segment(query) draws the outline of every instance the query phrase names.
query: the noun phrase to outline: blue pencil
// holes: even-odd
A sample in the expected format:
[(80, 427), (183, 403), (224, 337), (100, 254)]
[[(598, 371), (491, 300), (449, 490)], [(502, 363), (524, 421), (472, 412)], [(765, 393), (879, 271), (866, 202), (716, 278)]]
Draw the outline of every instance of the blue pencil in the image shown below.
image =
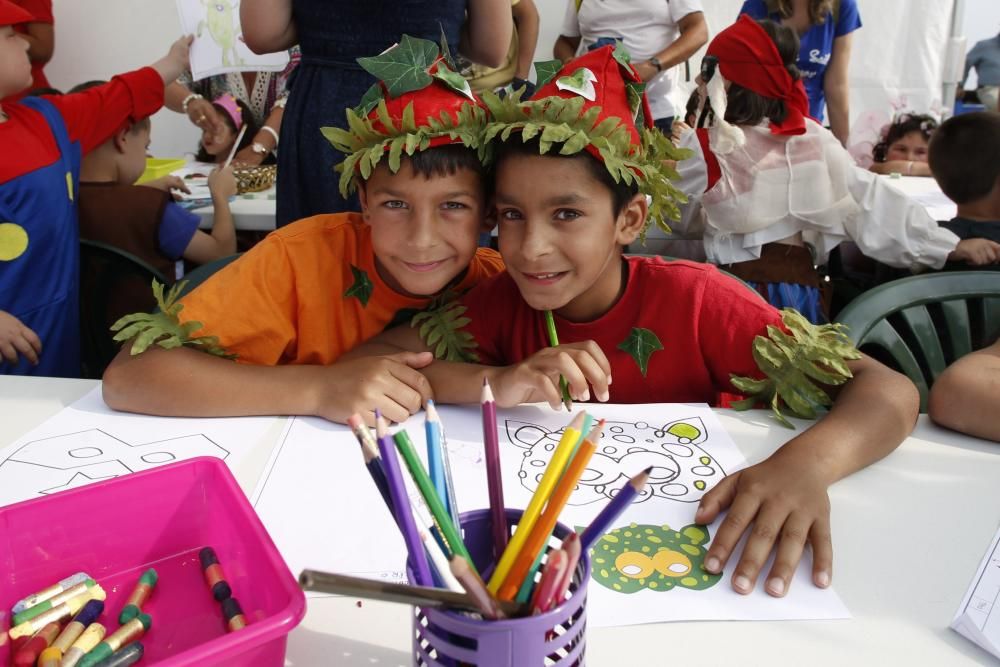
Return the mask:
[(617, 519), (645, 487), (653, 467), (650, 466), (627, 482), (584, 531), (580, 538), (582, 552), (589, 550), (611, 526), (613, 522)]
[(389, 435), (378, 439), (378, 447), (389, 488), (391, 499), (396, 511), (396, 517), (408, 551), (417, 585), (433, 586), (434, 582), (421, 539), (417, 530), (393, 440)]
[(451, 468), (449, 451), (447, 445), (447, 440), (442, 422), (436, 410), (433, 400), (428, 400), (427, 415), (428, 422), (436, 423), (441, 445), (442, 458), (445, 481), (446, 496), (443, 500), (457, 530), (461, 533), (460, 512), (458, 506), (454, 482)]
[(448, 500), (447, 485), (443, 458), (444, 454), (442, 447), (440, 423), (431, 420), (431, 411), (433, 407), (433, 402), (429, 400), (426, 414), (425, 427), (428, 468), (428, 472), (436, 492), (451, 515), (451, 511)]
[(354, 432), (360, 444), (367, 469), (375, 485), (394, 520), (396, 520), (396, 511), (389, 492), (389, 487), (378, 451), (377, 444), (359, 414), (355, 413), (348, 420), (348, 424)]

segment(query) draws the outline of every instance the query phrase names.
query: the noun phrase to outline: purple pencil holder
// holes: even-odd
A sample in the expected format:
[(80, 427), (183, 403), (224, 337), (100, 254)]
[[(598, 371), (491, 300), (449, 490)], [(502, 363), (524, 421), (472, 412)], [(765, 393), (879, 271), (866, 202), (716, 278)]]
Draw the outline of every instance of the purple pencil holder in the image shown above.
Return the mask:
[[(587, 584), (590, 577), (590, 562), (588, 553), (583, 553), (574, 572), (567, 600), (544, 614), (504, 620), (480, 620), (464, 613), (421, 608), (414, 608), (413, 635), (414, 664), (420, 667), (457, 667), (461, 665), (474, 665), (479, 667), (544, 666), (574, 667), (585, 665), (585, 644)], [(488, 573), (494, 566), (490, 516), (486, 509), (461, 514), (464, 542), (477, 569), (482, 573)], [(550, 542), (549, 549), (556, 547), (572, 530), (558, 522), (554, 530), (555, 543)], [(516, 526), (522, 511), (507, 509), (506, 513), (509, 526)]]

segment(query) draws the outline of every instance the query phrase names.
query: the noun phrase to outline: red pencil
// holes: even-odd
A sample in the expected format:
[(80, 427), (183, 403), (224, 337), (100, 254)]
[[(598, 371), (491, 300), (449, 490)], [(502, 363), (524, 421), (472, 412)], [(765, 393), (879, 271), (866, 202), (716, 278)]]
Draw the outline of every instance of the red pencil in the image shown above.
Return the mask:
[(537, 615), (549, 609), (557, 591), (563, 580), (568, 561), (568, 555), (561, 549), (549, 552), (548, 559), (543, 567), (541, 580), (536, 587), (530, 605), (533, 615)]
[(568, 535), (563, 541), (560, 550), (567, 554), (567, 560), (566, 567), (561, 580), (552, 597), (542, 609), (545, 612), (558, 605), (565, 599), (581, 554), (581, 544), (578, 533), (574, 532)]
[(487, 477), (495, 560), (498, 560), (506, 547), (509, 537), (509, 529), (506, 521), (501, 472), (495, 400), (487, 379), (484, 377), (482, 396), (481, 400)]

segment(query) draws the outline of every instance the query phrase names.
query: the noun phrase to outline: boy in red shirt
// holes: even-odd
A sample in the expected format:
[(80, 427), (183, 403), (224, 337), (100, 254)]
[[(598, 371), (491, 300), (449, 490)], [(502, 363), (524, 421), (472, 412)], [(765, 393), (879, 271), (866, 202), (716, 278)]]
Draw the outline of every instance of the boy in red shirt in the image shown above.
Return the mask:
[[(187, 64), (190, 37), (175, 41), (167, 55), (151, 66), (113, 78), (112, 82), (78, 94), (28, 99), (0, 106), (0, 142), (4, 156), (0, 163), (0, 374), (21, 374), (80, 377), (78, 277), (79, 256), (76, 201), (81, 156), (103, 142), (127, 121), (149, 116), (163, 105), (164, 81), (173, 81)], [(0, 100), (31, 85), (31, 69), (27, 54), (27, 43), (11, 26), (29, 20), (31, 16), (7, 0), (0, 0)]]
[[(857, 352), (836, 327), (813, 327), (796, 311), (777, 311), (746, 286), (707, 265), (649, 257), (623, 257), (623, 248), (642, 236), (649, 222), (676, 213), (671, 169), (663, 160), (683, 157), (653, 128), (635, 70), (610, 45), (569, 62), (527, 102), (484, 95), (495, 117), (486, 137), (497, 137), (496, 194), (500, 249), (508, 270), (465, 294), (453, 314), (469, 321), (461, 330), (475, 341), (452, 351), (488, 365), (436, 361), (424, 369), (439, 402), (475, 402), (488, 378), (499, 407), (544, 400), (557, 410), (561, 401), (560, 378), (566, 378), (572, 399), (619, 402), (719, 402), (722, 393), (745, 394), (745, 408), (761, 400), (771, 404), (778, 419), (786, 408), (800, 416), (815, 417), (815, 407), (831, 403), (824, 391), (840, 391), (828, 415), (766, 460), (729, 476), (704, 496), (694, 520), (707, 524), (729, 508), (705, 560), (708, 571), (721, 572), (744, 532), (751, 534), (731, 580), (736, 591), (749, 594), (773, 549), (777, 554), (765, 585), (770, 595), (784, 596), (807, 542), (813, 547), (813, 582), (822, 587), (830, 585), (832, 560), (827, 486), (891, 452), (911, 430), (919, 407), (915, 388), (902, 376)], [(426, 350), (414, 328), (400, 327), (378, 340), (408, 350)], [(544, 311), (552, 311), (561, 346), (549, 347)]]
[[(395, 322), (404, 321), (445, 291), (463, 292), (503, 268), (496, 251), (476, 248), (479, 233), (486, 229), (483, 136), (488, 113), (463, 80), (449, 68), (432, 42), (404, 37), (400, 45), (378, 57), (360, 60), (376, 76), (385, 71), (383, 64), (408, 58), (425, 76), (377, 83), (358, 109), (348, 111), (350, 131), (326, 127), (323, 134), (349, 158), (339, 167), (343, 194), (358, 186), (363, 212), (319, 215), (283, 227), (186, 296), (176, 318), (141, 316), (120, 333), (123, 338), (139, 337), (122, 351), (104, 374), (104, 398), (112, 408), (153, 414), (203, 416), (270, 414), (315, 415), (343, 423), (355, 411), (374, 421), (372, 410), (378, 406), (390, 419), (401, 421), (420, 408), (430, 391), (418, 369), (431, 361), (431, 355), (404, 353), (379, 358), (338, 361), (341, 356)], [(166, 302), (164, 312), (177, 310)], [(235, 356), (236, 363), (219, 357)]]

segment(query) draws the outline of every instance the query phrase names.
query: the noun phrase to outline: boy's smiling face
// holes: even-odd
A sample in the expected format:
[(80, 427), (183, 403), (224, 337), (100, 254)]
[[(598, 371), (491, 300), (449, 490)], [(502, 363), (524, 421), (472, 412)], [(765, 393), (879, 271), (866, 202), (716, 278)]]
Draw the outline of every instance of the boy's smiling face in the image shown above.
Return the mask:
[(0, 97), (16, 93), (28, 88), (32, 82), (31, 67), (27, 52), (29, 43), (9, 26), (0, 26)]
[(457, 169), (454, 174), (428, 177), (414, 171), (409, 160), (404, 159), (398, 172), (393, 175), (383, 160), (359, 190), (363, 214), (372, 231), (372, 240), (379, 276), (394, 290), (405, 295), (419, 297), (435, 295), (466, 270), (476, 251), (479, 233), (484, 230), (485, 202), (482, 180), (479, 174), (469, 169)]
[(622, 246), (634, 241), (644, 225), (647, 210), (645, 196), (633, 196), (619, 214), (615, 214), (611, 190), (595, 177), (586, 161), (595, 159), (588, 154), (564, 157), (510, 153), (497, 164), (496, 201), (499, 226), (499, 247), (508, 271), (528, 305), (538, 310), (552, 310), (570, 321), (590, 321), (607, 312), (617, 301), (624, 286), (620, 259)]

